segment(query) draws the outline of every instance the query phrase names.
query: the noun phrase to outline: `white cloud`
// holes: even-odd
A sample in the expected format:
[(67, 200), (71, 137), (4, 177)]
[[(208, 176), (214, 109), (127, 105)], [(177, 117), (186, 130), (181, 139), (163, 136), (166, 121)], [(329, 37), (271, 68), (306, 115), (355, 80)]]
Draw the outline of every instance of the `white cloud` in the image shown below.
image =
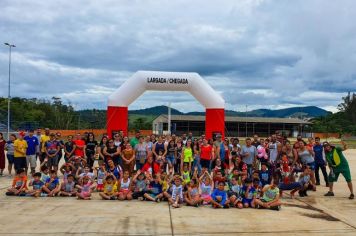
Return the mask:
[[(105, 108), (107, 95), (116, 88), (127, 78), (137, 70), (197, 71), (226, 99), (227, 108), (243, 110), (248, 104), (248, 110), (258, 108), (283, 108), (291, 106), (314, 105), (334, 111), (342, 96), (349, 90), (356, 91), (356, 45), (354, 40), (356, 36), (356, 2), (351, 0), (325, 2), (320, 0), (283, 2), (268, 0), (214, 1), (131, 1), (127, 0), (115, 1), (111, 0), (95, 1), (38, 1), (3, 0), (0, 18), (0, 33), (2, 41), (16, 44), (13, 55), (12, 96), (39, 97), (49, 98), (55, 95), (76, 104), (76, 108)], [(147, 92), (132, 105), (133, 109), (172, 102), (183, 111), (203, 110), (201, 106), (192, 96), (183, 93), (173, 94), (167, 93)], [(7, 84), (8, 50), (3, 46), (0, 50), (0, 84)], [(7, 92), (4, 86), (0, 91), (0, 96), (6, 96)]]

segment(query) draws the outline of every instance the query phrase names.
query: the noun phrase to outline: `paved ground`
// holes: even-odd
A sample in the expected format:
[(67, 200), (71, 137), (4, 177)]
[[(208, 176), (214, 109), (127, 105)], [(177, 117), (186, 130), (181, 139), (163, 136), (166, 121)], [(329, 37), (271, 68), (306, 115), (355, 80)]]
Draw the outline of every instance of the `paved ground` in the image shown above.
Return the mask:
[[(170, 209), (166, 203), (156, 203), (132, 201), (133, 202), (103, 201), (96, 194), (92, 201), (79, 201), (72, 198), (48, 198), (8, 197), (4, 196), (5, 189), (10, 185), (10, 179), (3, 176), (0, 180), (0, 234), (5, 235), (126, 235), (191, 235), (253, 235), (257, 234), (264, 235), (273, 235), (279, 233), (285, 235), (300, 235), (304, 234), (315, 235), (356, 235), (356, 200), (347, 200), (348, 194), (345, 181), (341, 179), (335, 186), (335, 198), (327, 198), (322, 196), (328, 189), (324, 187), (319, 187), (317, 192), (310, 192), (310, 197), (292, 200), (287, 198), (283, 199), (284, 205), (280, 212), (265, 210), (245, 209), (241, 210), (235, 209), (225, 209), (217, 210), (206, 207), (197, 208), (185, 207), (178, 209)], [(356, 183), (356, 150), (347, 150), (346, 155), (351, 167), (354, 185)]]

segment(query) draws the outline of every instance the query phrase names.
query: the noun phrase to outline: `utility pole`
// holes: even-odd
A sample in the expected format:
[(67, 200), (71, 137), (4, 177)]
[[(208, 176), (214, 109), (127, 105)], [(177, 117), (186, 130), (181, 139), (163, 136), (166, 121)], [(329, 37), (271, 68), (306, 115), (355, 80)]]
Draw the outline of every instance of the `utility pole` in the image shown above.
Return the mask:
[(13, 47), (17, 47), (13, 44), (5, 43), (4, 44), (9, 47), (9, 58), (8, 75), (8, 109), (7, 132), (7, 140), (11, 139), (10, 138), (10, 102), (11, 98), (10, 94), (11, 82), (10, 84), (11, 74), (11, 50)]

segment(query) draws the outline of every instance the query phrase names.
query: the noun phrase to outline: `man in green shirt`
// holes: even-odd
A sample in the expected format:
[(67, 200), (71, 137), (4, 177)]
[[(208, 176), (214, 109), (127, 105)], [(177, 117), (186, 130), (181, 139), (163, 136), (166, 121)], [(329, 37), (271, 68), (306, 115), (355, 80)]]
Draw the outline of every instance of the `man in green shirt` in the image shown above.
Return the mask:
[(329, 183), (329, 189), (328, 193), (325, 194), (325, 196), (334, 196), (333, 189), (333, 182), (337, 182), (339, 175), (342, 174), (347, 182), (350, 193), (349, 199), (354, 199), (353, 188), (350, 170), (348, 163), (343, 153), (347, 148), (347, 147), (346, 143), (342, 142), (341, 143), (343, 147), (343, 148), (332, 146), (327, 142), (324, 142), (323, 145), (324, 147), (326, 160), (330, 169), (330, 172), (328, 177)]
[(139, 143), (139, 139), (141, 135), (140, 131), (136, 131), (135, 137), (131, 138), (130, 140), (130, 144), (133, 149), (134, 149), (137, 144)]

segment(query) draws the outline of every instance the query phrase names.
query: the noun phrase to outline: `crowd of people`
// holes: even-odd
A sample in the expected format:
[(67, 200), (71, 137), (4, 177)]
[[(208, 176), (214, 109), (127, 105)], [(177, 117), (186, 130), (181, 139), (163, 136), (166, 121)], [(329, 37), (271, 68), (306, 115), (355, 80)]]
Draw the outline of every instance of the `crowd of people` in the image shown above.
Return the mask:
[(293, 199), (297, 193), (300, 197), (308, 197), (308, 191), (315, 191), (321, 183), (319, 173), (321, 169), (325, 185), (330, 189), (324, 196), (334, 196), (333, 183), (337, 181), (340, 174), (346, 179), (350, 192), (349, 198), (354, 199), (350, 170), (343, 152), (347, 147), (344, 142), (341, 147), (336, 147), (327, 142), (321, 143), (320, 138), (309, 138), (306, 143), (300, 135), (294, 144), (278, 132), (270, 137), (263, 139), (255, 135), (251, 138), (246, 138), (243, 144), (236, 138), (224, 138), (220, 135), (208, 140), (204, 134), (198, 137), (193, 137), (192, 133), (180, 135), (152, 135), (144, 137), (139, 131), (130, 139), (121, 132), (114, 134), (112, 138), (104, 134), (98, 142), (93, 133), (70, 135), (63, 140), (60, 133), (52, 133), (46, 128), (43, 134), (41, 129), (11, 135), (9, 140), (5, 141), (3, 136), (0, 132), (0, 176), (4, 176), (5, 162), (5, 150), (8, 163), (8, 175), (13, 178), (11, 187), (7, 190), (6, 195), (11, 196), (53, 197), (58, 196), (90, 200), (93, 192), (99, 192), (100, 197), (105, 200), (126, 200), (137, 199), (143, 201), (168, 201), (172, 207), (210, 205), (214, 208), (262, 208), (279, 210), (282, 204), (280, 199), (286, 191)]

